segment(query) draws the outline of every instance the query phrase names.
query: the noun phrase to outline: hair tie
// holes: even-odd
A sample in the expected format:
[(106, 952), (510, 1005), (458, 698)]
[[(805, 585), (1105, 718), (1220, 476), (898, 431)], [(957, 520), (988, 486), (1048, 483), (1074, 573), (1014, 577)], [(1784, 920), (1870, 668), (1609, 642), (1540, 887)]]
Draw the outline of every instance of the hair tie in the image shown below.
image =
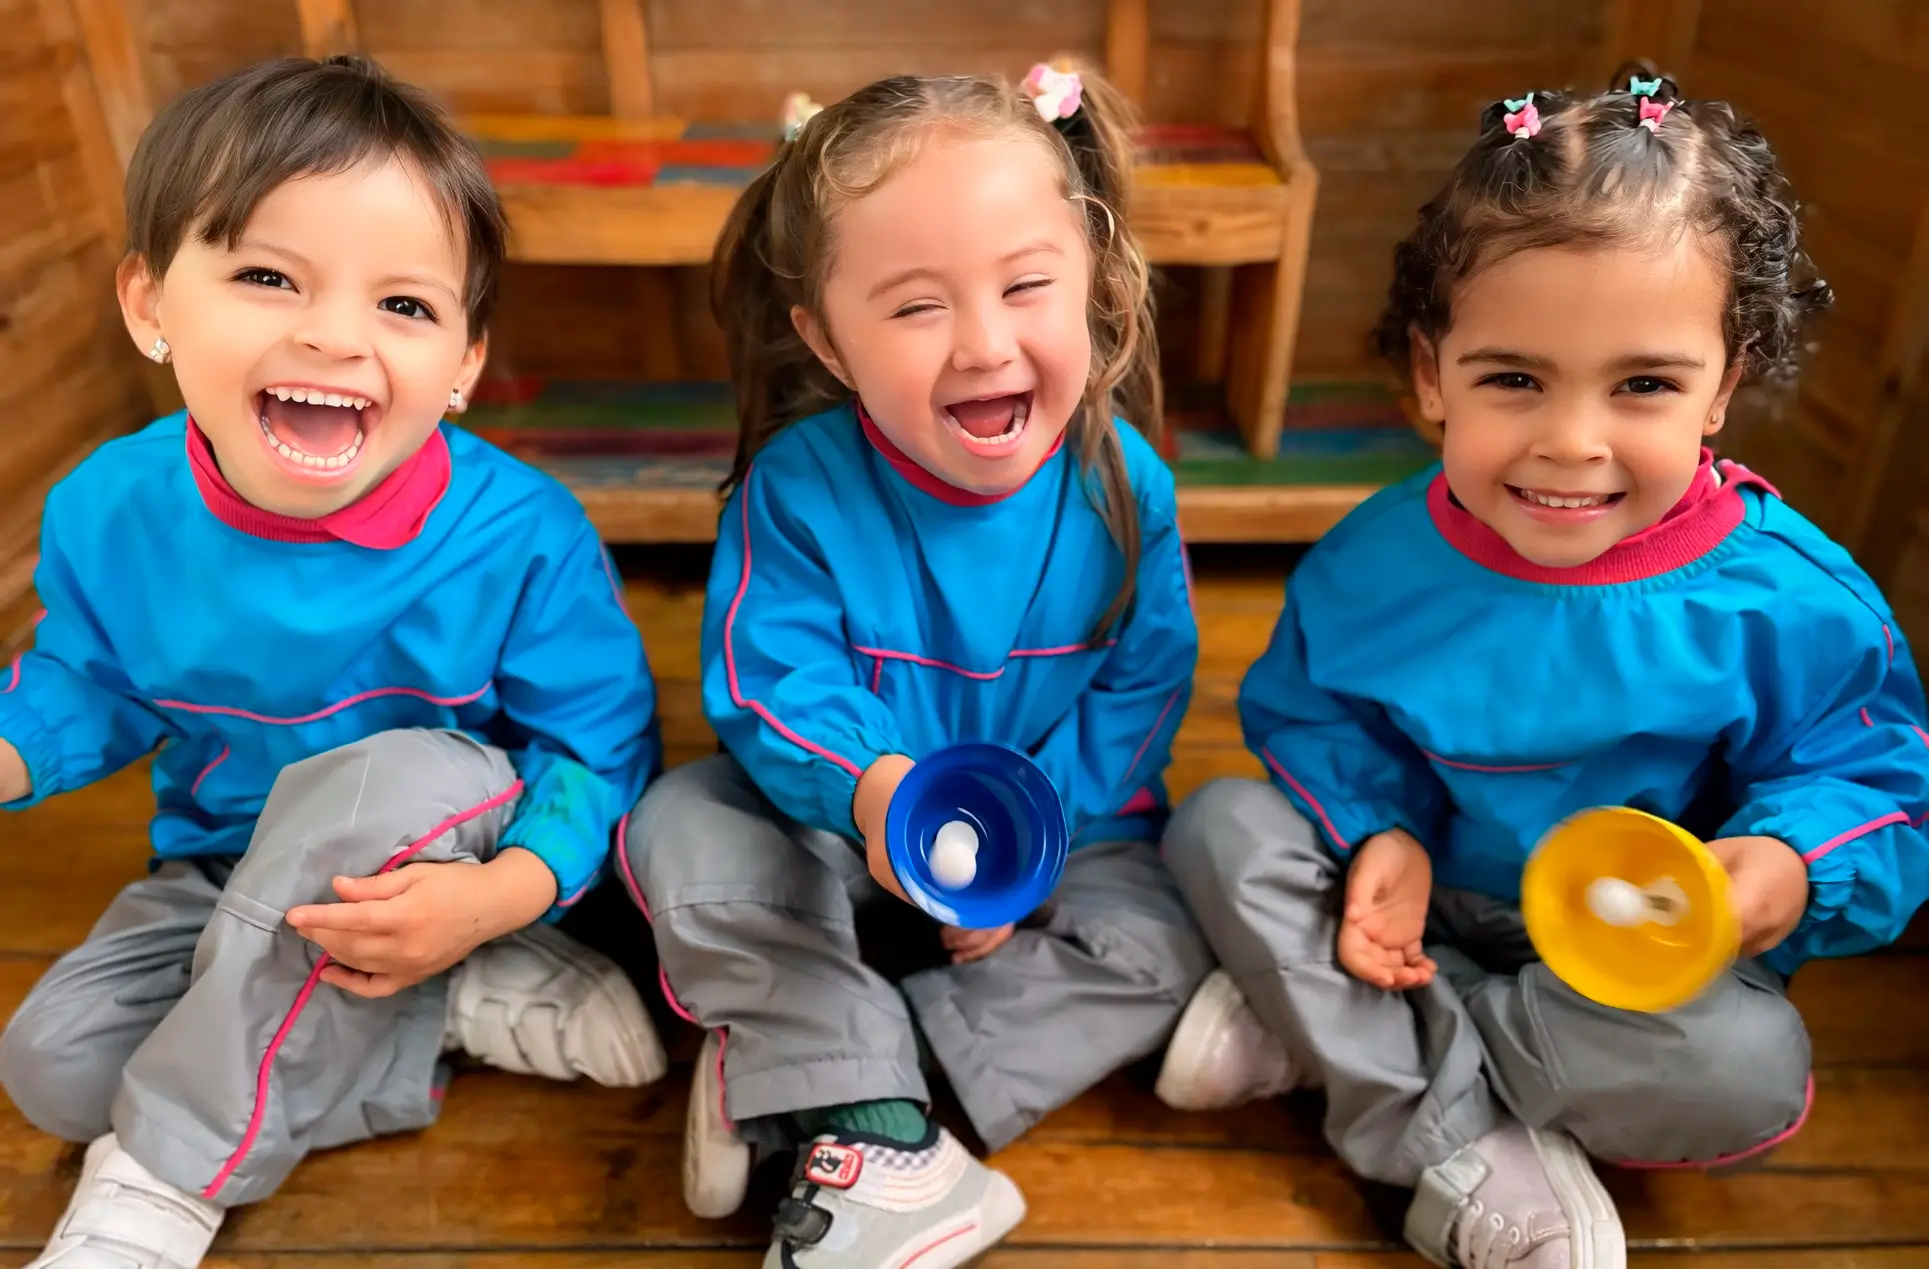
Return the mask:
[(1661, 122), (1676, 104), (1670, 101), (1658, 101), (1650, 96), (1645, 96), (1640, 99), (1638, 126), (1645, 127), (1652, 133), (1658, 135), (1658, 129)]
[(1542, 120), (1533, 100), (1535, 94), (1531, 90), (1523, 99), (1505, 99), (1503, 103), (1507, 112), (1504, 116), (1505, 127), (1515, 141), (1528, 140), (1537, 135), (1542, 126)]
[(1054, 122), (1071, 118), (1080, 108), (1082, 97), (1082, 81), (1078, 70), (1058, 71), (1043, 63), (1033, 65), (1020, 87), (1046, 122)]
[(786, 142), (794, 140), (805, 124), (824, 108), (813, 100), (805, 92), (793, 92), (786, 97), (783, 108), (783, 137)]
[(1638, 97), (1651, 97), (1659, 91), (1664, 78), (1658, 76), (1650, 80), (1643, 80), (1636, 76), (1632, 76), (1629, 82), (1629, 94)]

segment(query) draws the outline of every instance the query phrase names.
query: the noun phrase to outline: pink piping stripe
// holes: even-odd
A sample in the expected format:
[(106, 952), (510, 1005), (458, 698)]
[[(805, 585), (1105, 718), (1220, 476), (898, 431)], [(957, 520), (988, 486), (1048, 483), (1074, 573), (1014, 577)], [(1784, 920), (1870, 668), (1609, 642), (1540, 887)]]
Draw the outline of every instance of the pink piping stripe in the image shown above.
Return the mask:
[(1804, 1105), (1796, 1120), (1786, 1129), (1758, 1145), (1736, 1153), (1704, 1161), (1649, 1162), (1628, 1161), (1616, 1163), (1617, 1167), (1633, 1170), (1662, 1170), (1705, 1169), (1726, 1166), (1753, 1158), (1783, 1144), (1794, 1137), (1804, 1126), (1814, 1105), (1815, 1095), (1814, 1079), (1812, 1073), (1808, 1078)]
[(1888, 657), (1889, 662), (1893, 664), (1895, 656), (1895, 646), (1893, 636), (1890, 627), (1885, 623), (1882, 628), (1887, 645)]
[(807, 752), (832, 762), (856, 779), (864, 773), (855, 763), (805, 739), (785, 726), (760, 702), (745, 697), (740, 686), (735, 665), (733, 639), (734, 624), (751, 577), (752, 557), (748, 515), (748, 485), (754, 473), (754, 465), (746, 471), (744, 492), (741, 498), (744, 561), (739, 585), (728, 610), (724, 630), (724, 649), (729, 690), (733, 701), (740, 708), (748, 708), (780, 735)]
[(557, 901), (555, 906), (559, 908), (568, 908), (580, 900), (594, 885), (594, 878), (586, 882), (576, 891), (567, 897)]
[[(278, 1052), (319, 982), (322, 972), (333, 961), (325, 952), (313, 967), (285, 1017), (268, 1045), (258, 1068), (254, 1102), (249, 1121), (237, 1149), (202, 1192), (201, 1198), (212, 1200), (245, 1159), (258, 1135), (265, 1113), (273, 1062)], [(449, 817), (432, 828), (427, 834), (394, 855), (379, 868), (376, 875), (382, 875), (403, 864), (449, 830), (515, 800), (523, 792), (523, 782), (518, 780), (502, 792), (473, 807)]]
[[(950, 663), (908, 652), (852, 644), (852, 650), (860, 655), (871, 657), (881, 662), (888, 659), (951, 672), (975, 681), (991, 681), (1000, 678), (1009, 668), (1008, 664), (991, 671), (973, 671)], [(1047, 658), (1108, 649), (1117, 644), (1115, 638), (1095, 647), (1083, 643), (1040, 649), (1015, 649), (1007, 654), (1007, 659), (1036, 658)]]
[(878, 694), (880, 690), (883, 665), (883, 658), (874, 658), (874, 668), (871, 687), (873, 694)]
[(1559, 769), (1573, 764), (1570, 762), (1508, 766), (1489, 766), (1455, 761), (1422, 749), (1423, 755), (1431, 761), (1453, 769), (1484, 774), (1519, 774), (1541, 772)]
[(1828, 841), (1801, 856), (1804, 862), (1811, 863), (1825, 856), (1838, 847), (1876, 830), (1897, 823), (1910, 824), (1910, 817), (1902, 811), (1896, 811), (1847, 831)]
[(1321, 804), (1296, 780), (1291, 776), (1268, 750), (1262, 748), (1261, 753), (1266, 762), (1314, 811), (1327, 835), (1337, 848), (1343, 852), (1350, 851), (1350, 846), (1340, 836)]
[(1125, 780), (1129, 781), (1135, 772), (1140, 761), (1144, 756), (1153, 740), (1159, 732), (1184, 688), (1176, 688), (1167, 701), (1153, 727), (1148, 733), (1135, 753), (1125, 773)]
[(5, 689), (0, 689), (0, 695), (8, 694), (16, 689), (21, 679), (23, 652), (15, 656), (12, 661), (10, 681)]
[(190, 798), (196, 796), (202, 784), (210, 773), (230, 756), (231, 748), (225, 745), (222, 750), (199, 774), (193, 782), (190, 789)]
[(387, 687), (368, 690), (307, 715), (289, 718), (267, 716), (236, 707), (198, 704), (170, 699), (157, 699), (152, 703), (159, 707), (201, 714), (231, 716), (263, 724), (293, 726), (314, 722), (371, 699), (393, 696), (408, 696), (441, 707), (454, 707), (472, 703), (490, 691), (490, 683), (461, 697), (438, 697), (420, 689), (404, 687)]
[(1860, 717), (1865, 726), (1873, 728), (1874, 724), (1867, 708), (1863, 707), (1860, 711)]
[(1922, 727), (1911, 724), (1911, 728), (1923, 742), (1925, 747), (1929, 747), (1929, 732), (1925, 732)]
[[(653, 924), (650, 907), (634, 876), (628, 859), (626, 845), (627, 815), (618, 822), (615, 851), (620, 874), (633, 901), (645, 917), (646, 923)], [(716, 1077), (719, 1090), (719, 1110), (727, 1126), (734, 1132), (735, 1124), (727, 1113), (726, 1085), (724, 1079), (724, 1060), (728, 1043), (728, 1027), (718, 1028), (719, 1044)], [(668, 979), (667, 972), (659, 957), (659, 984), (668, 1005), (679, 1018), (701, 1029), (703, 1025), (678, 999)]]
[(899, 1263), (896, 1269), (910, 1269), (914, 1263), (933, 1251), (958, 1238), (974, 1232), (979, 1227), (979, 1222), (974, 1220), (965, 1225), (941, 1235)]
[(606, 577), (610, 583), (613, 595), (620, 610), (627, 615), (629, 611), (626, 596), (618, 579), (607, 548), (599, 546), (598, 552)]

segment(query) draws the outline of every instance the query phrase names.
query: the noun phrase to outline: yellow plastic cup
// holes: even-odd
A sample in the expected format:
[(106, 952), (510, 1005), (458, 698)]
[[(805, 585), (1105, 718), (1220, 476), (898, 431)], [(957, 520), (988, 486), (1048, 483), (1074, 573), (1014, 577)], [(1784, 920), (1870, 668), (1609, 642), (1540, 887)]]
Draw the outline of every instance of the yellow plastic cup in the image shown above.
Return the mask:
[(1609, 807), (1580, 812), (1549, 830), (1528, 860), (1523, 875), (1521, 908), (1529, 936), (1548, 969), (1579, 993), (1611, 1008), (1660, 1013), (1692, 1001), (1735, 961), (1741, 929), (1730, 902), (1728, 875), (1706, 846), (1692, 834), (1665, 820), (1631, 808)]

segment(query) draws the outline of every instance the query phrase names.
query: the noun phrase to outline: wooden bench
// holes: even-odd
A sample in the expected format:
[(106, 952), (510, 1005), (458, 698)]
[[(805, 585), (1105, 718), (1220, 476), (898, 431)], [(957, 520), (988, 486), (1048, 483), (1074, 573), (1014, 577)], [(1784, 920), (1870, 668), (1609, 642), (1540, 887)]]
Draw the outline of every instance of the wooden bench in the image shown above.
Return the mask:
[[(1255, 455), (1275, 452), (1286, 403), (1318, 179), (1300, 144), (1295, 112), (1294, 76), (1299, 0), (1266, 0), (1259, 36), (1265, 55), (1247, 130), (1153, 124), (1144, 131), (1131, 216), (1148, 256), (1154, 264), (1207, 266), (1201, 341), (1205, 378), (1227, 378), (1227, 408)], [(706, 126), (656, 113), (644, 0), (601, 0), (603, 47), (611, 104), (610, 116), (472, 116), (464, 121), (485, 149), (513, 228), (512, 258), (541, 263), (660, 266), (705, 264), (738, 190), (775, 154), (778, 127)], [(1106, 69), (1129, 96), (1143, 100), (1149, 53), (1148, 0), (1107, 0)], [(314, 57), (354, 50), (359, 46), (350, 0), (298, 0), (305, 48)]]

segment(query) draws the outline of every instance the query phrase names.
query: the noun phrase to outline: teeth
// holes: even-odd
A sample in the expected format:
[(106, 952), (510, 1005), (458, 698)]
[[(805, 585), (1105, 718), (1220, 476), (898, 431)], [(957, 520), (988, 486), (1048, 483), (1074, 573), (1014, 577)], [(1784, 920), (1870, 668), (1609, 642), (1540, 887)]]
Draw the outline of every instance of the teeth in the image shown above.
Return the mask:
[(350, 394), (331, 393), (298, 387), (277, 386), (267, 389), (268, 393), (283, 401), (362, 410), (368, 408), (371, 403), (368, 399)]
[(344, 468), (354, 461), (365, 439), (365, 433), (358, 428), (350, 446), (340, 454), (328, 457), (309, 455), (291, 446), (274, 435), (267, 418), (263, 416), (258, 421), (264, 436), (270, 445), (286, 459), (301, 466), (327, 470)]
[(1608, 500), (1608, 495), (1597, 495), (1574, 497), (1566, 497), (1547, 495), (1530, 490), (1522, 490), (1523, 496), (1539, 505), (1557, 509), (1574, 509), (1604, 505)]

